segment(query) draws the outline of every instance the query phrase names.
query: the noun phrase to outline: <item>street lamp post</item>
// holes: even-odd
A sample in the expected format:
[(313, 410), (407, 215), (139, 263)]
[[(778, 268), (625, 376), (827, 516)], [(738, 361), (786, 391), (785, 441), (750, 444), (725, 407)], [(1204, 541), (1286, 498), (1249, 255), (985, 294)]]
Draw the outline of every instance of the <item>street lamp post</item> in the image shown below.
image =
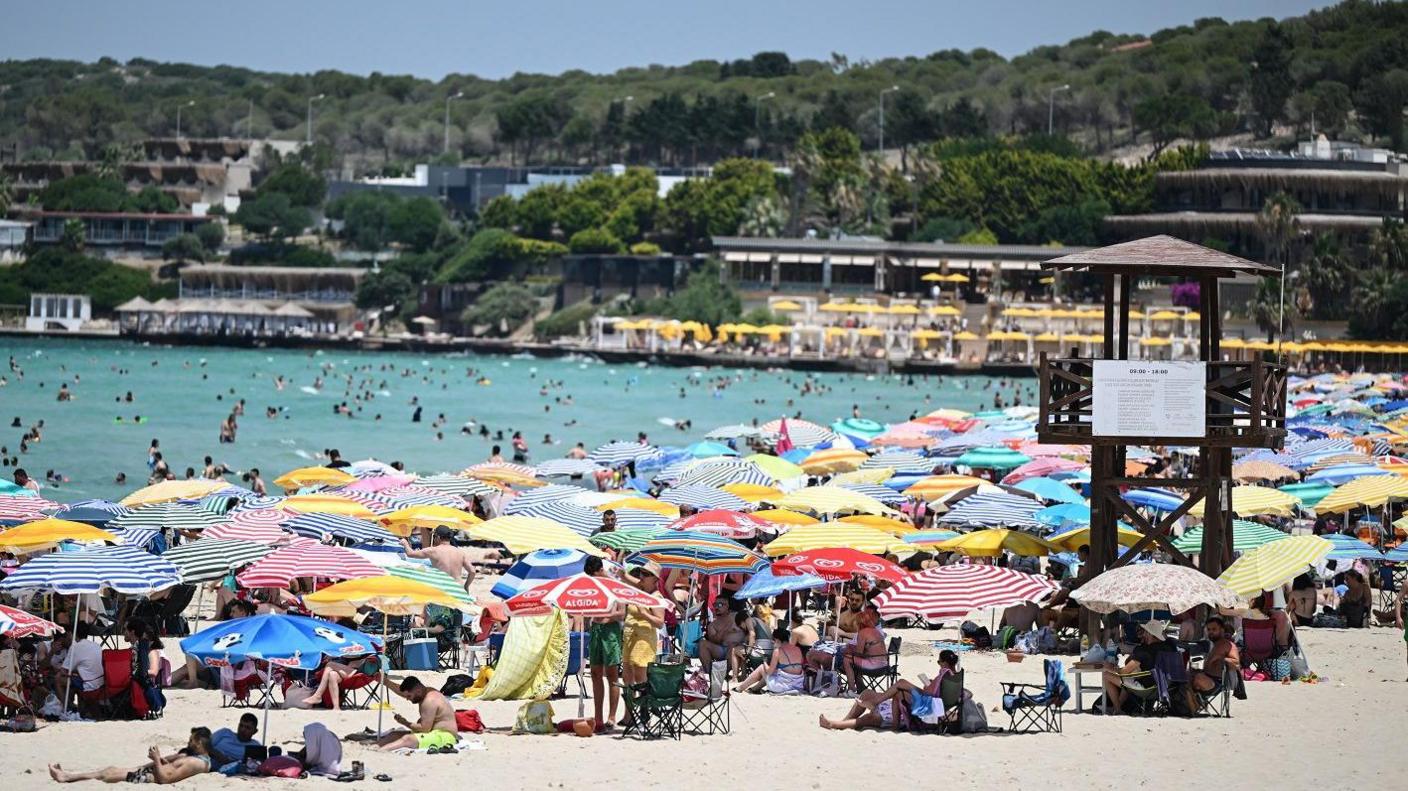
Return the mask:
[(883, 90), (879, 93), (879, 124), (878, 151), (883, 161), (884, 153), (884, 124), (885, 98), (886, 94), (896, 92), (900, 90), (899, 85), (895, 85)]
[(178, 139), (182, 137), (181, 124), (183, 109), (194, 105), (194, 100), (191, 100), (177, 106), (176, 127), (176, 136)]
[(325, 94), (321, 94), (309, 98), (307, 104), (306, 130), (305, 143), (306, 146), (311, 146), (312, 140), (313, 103), (325, 98)]
[(461, 91), (446, 97), (444, 127), (444, 137), (443, 141), (442, 154), (448, 153), (450, 130), (450, 104), (453, 99), (463, 98), (464, 93)]
[(1057, 93), (1067, 91), (1071, 89), (1070, 84), (1064, 84), (1050, 91), (1048, 97), (1048, 136), (1052, 135), (1054, 131), (1054, 100)]
[(775, 98), (776, 93), (771, 91), (766, 94), (757, 97), (755, 101), (755, 142), (753, 155), (755, 159), (757, 158), (762, 144), (760, 127), (761, 109), (762, 102), (769, 99)]

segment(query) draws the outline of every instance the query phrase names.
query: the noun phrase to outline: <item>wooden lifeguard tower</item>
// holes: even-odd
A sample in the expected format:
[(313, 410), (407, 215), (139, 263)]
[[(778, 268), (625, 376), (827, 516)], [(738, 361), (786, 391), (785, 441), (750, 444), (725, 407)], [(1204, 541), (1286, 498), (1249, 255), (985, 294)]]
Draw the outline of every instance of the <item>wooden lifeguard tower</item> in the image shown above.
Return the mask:
[[(1218, 281), (1242, 273), (1258, 276), (1278, 275), (1277, 269), (1168, 236), (1156, 236), (1050, 259), (1042, 268), (1098, 274), (1104, 286), (1103, 349), (1101, 358), (1040, 358), (1039, 442), (1092, 445), (1090, 558), (1079, 579), (1083, 581), (1110, 568), (1121, 566), (1155, 543), (1181, 563), (1193, 563), (1170, 543), (1169, 530), (1198, 500), (1206, 498), (1200, 563), (1202, 571), (1215, 577), (1230, 563), (1232, 452), (1233, 447), (1280, 448), (1285, 436), (1286, 367), (1257, 359), (1237, 362), (1220, 360), (1221, 328)], [(1130, 299), (1137, 277), (1185, 278), (1200, 284), (1198, 361), (1194, 362), (1130, 361)], [(1129, 446), (1194, 446), (1199, 450), (1195, 474), (1182, 478), (1158, 478), (1127, 474), (1126, 457)], [(1155, 522), (1147, 519), (1121, 497), (1123, 487), (1159, 487), (1186, 492), (1184, 503)], [(1125, 556), (1116, 559), (1117, 523), (1123, 518), (1145, 535)], [(1112, 425), (1110, 412), (1127, 411)], [(1142, 415), (1138, 409), (1141, 401), (1148, 401)], [(1097, 416), (1096, 401), (1106, 413)]]

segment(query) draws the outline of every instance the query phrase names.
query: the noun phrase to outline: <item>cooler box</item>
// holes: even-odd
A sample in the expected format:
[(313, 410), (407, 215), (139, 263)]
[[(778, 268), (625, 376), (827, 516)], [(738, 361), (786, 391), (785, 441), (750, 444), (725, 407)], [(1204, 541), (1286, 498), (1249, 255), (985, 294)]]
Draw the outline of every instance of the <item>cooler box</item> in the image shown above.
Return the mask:
[(408, 638), (404, 643), (403, 653), (405, 670), (433, 671), (438, 669), (437, 644), (435, 638)]

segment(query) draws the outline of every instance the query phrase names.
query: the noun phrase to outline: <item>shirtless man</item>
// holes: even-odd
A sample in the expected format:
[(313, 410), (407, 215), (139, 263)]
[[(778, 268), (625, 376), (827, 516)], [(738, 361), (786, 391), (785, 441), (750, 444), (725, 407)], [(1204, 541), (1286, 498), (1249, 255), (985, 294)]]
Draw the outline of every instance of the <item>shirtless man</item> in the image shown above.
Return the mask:
[(452, 747), (458, 742), (458, 728), (452, 706), (442, 693), (424, 686), (416, 677), (408, 676), (398, 686), (392, 685), (388, 688), (419, 706), (419, 721), (412, 723), (398, 713), (394, 717), (396, 722), (408, 729), (409, 733), (397, 730), (387, 734), (377, 742), (381, 750), (445, 748)]
[[(1236, 644), (1229, 638), (1226, 623), (1220, 616), (1213, 615), (1208, 618), (1205, 625), (1206, 636), (1212, 647), (1205, 658), (1201, 669), (1192, 675), (1191, 684), (1194, 690), (1203, 695), (1214, 694), (1221, 691), (1225, 669), (1236, 673), (1240, 672), (1240, 655)], [(1189, 706), (1195, 711), (1197, 706)]]
[(113, 766), (89, 772), (70, 772), (63, 770), (59, 764), (53, 764), (48, 767), (51, 776), (56, 782), (67, 783), (88, 780), (100, 780), (106, 783), (117, 783), (121, 782), (171, 784), (212, 770), (211, 751), (211, 731), (204, 727), (192, 728), (187, 748), (168, 756), (163, 756), (157, 746), (151, 747), (148, 754), (151, 762), (135, 769), (128, 769)]
[(454, 547), (450, 542), (454, 535), (454, 531), (448, 527), (442, 526), (433, 529), (431, 546), (423, 549), (413, 549), (406, 540), (402, 539), (404, 553), (409, 558), (425, 559), (430, 561), (433, 566), (449, 575), (468, 591), (475, 575), (474, 562), (485, 562), (499, 559), (500, 555), (498, 550)]

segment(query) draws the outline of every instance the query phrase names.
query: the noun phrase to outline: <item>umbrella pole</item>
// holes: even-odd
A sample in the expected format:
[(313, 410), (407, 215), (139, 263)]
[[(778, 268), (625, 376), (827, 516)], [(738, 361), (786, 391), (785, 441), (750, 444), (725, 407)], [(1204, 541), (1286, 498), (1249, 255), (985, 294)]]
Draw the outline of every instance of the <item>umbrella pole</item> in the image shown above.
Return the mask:
[[(579, 676), (578, 680), (579, 696), (578, 719), (583, 719), (585, 715), (585, 709), (586, 691), (580, 674), (585, 670), (588, 674), (591, 670), (587, 667), (588, 661), (588, 631), (584, 631), (580, 646)], [(569, 618), (569, 649), (570, 651), (571, 631), (571, 622)], [(583, 627), (587, 626), (585, 617), (583, 619)], [(604, 685), (604, 694), (609, 694)], [(597, 723), (598, 728), (601, 723)]]
[(266, 662), (266, 678), (262, 732), (265, 734), (265, 744), (272, 744), (272, 741), (269, 737), (268, 724), (268, 719), (271, 702), (271, 685), (273, 673), (273, 664)]
[[(377, 738), (381, 737), (384, 712), (389, 706), (389, 691), (386, 687), (386, 665), (388, 661), (384, 654), (380, 657), (379, 665), (381, 669), (381, 677), (380, 681), (381, 693), (384, 699), (378, 706)], [(383, 652), (385, 648), (385, 644), (387, 636), (387, 616), (383, 612)]]
[(192, 635), (200, 630), (200, 615), (203, 602), (203, 596), (205, 583), (201, 583), (198, 587), (197, 601), (195, 610), (194, 625), (191, 631)]
[[(71, 624), (72, 632), (70, 636), (70, 643), (66, 659), (66, 666), (63, 704), (63, 711), (67, 714), (74, 658), (73, 654), (76, 635), (81, 618), (83, 604), (81, 594), (75, 596), (77, 604), (74, 618)], [(51, 609), (52, 607), (52, 595), (51, 597)]]

